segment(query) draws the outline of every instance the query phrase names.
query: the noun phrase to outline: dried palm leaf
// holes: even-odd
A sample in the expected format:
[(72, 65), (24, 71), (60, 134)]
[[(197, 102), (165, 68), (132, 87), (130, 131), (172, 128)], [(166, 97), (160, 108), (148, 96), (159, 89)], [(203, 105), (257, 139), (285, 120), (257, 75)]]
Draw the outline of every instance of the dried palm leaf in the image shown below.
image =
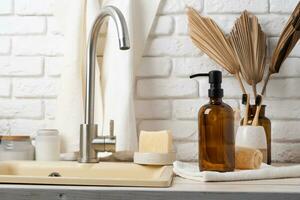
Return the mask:
[(268, 73), (265, 79), (263, 88), (261, 94), (264, 95), (265, 93), (266, 87), (271, 75), (275, 73), (278, 73), (282, 64), (288, 56), (298, 41), (300, 37), (300, 3), (299, 1), (296, 7), (290, 17), (284, 29), (281, 34), (278, 42), (272, 56), (271, 62)]
[(239, 19), (236, 20), (233, 30), (231, 31), (229, 39), (232, 45), (241, 69), (241, 73), (243, 77), (248, 84), (252, 86), (254, 95), (256, 98), (257, 94), (256, 85), (262, 80), (266, 63), (266, 54), (267, 50), (266, 41), (266, 35), (262, 30), (257, 18), (246, 11), (244, 11)]
[(215, 22), (211, 19), (204, 17), (200, 16), (196, 10), (189, 8), (188, 11), (188, 17), (190, 33), (191, 38), (194, 44), (205, 53), (212, 59), (226, 70), (231, 74), (235, 76), (239, 82), (242, 92), (246, 93), (244, 86), (240, 77), (240, 69), (239, 64), (235, 56), (234, 51), (229, 41)]

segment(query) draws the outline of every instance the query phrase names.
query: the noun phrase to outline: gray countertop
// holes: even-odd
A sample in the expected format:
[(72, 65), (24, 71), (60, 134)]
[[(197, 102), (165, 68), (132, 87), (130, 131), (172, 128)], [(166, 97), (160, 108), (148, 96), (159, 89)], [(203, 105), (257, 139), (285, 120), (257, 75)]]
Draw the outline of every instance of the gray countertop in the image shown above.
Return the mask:
[(38, 199), (47, 200), (127, 200), (149, 200), (147, 199), (162, 200), (168, 199), (177, 200), (181, 199), (194, 200), (204, 199), (207, 200), (213, 199), (224, 200), (235, 200), (248, 199), (263, 200), (270, 199), (275, 200), (279, 199), (292, 200), (300, 200), (300, 178), (269, 180), (248, 181), (238, 182), (221, 182), (209, 183), (197, 182), (176, 177), (175, 177), (171, 188), (153, 188), (131, 187), (109, 187), (87, 186), (72, 186), (28, 185), (6, 184), (0, 184), (0, 200), (34, 200)]

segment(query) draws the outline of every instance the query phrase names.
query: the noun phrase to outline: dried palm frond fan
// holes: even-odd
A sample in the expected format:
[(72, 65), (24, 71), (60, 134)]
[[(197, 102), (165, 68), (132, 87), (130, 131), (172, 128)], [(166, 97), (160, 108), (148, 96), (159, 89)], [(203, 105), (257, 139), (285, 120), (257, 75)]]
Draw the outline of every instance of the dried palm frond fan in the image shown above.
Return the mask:
[[(241, 69), (241, 73), (244, 79), (248, 84), (252, 86), (254, 97), (257, 97), (260, 101), (257, 101), (257, 104), (261, 104), (261, 100), (261, 96), (257, 96), (257, 91), (256, 87), (258, 83), (262, 81), (264, 73), (266, 62), (266, 54), (267, 50), (266, 41), (266, 35), (262, 30), (257, 18), (246, 11), (244, 11), (239, 19), (236, 20), (233, 30), (231, 31), (229, 39), (232, 45)], [(249, 102), (248, 100), (246, 107), (244, 115), (244, 125), (248, 124), (247, 123), (247, 119), (249, 107)]]
[(264, 95), (266, 90), (267, 85), (271, 75), (275, 73), (278, 73), (282, 64), (287, 57), (290, 53), (298, 41), (300, 37), (300, 3), (299, 1), (296, 7), (290, 17), (287, 23), (287, 24), (281, 34), (279, 40), (275, 49), (272, 56), (271, 62), (267, 76), (266, 76), (264, 85), (261, 94)]
[(262, 31), (259, 23), (257, 17), (251, 15), (246, 11), (244, 11), (239, 19), (236, 20), (234, 27), (230, 34), (230, 41), (232, 45), (241, 69), (241, 74), (248, 84), (252, 86), (254, 95), (255, 97), (257, 94), (256, 85), (262, 80), (266, 63), (266, 34)]
[[(279, 40), (275, 49), (272, 56), (271, 63), (269, 66), (269, 70), (264, 82), (264, 85), (261, 93), (262, 97), (265, 93), (267, 85), (271, 75), (275, 73), (278, 73), (283, 63), (297, 43), (300, 37), (300, 3), (299, 1), (296, 7), (290, 17), (287, 23), (287, 24), (281, 34)], [(260, 104), (257, 108), (253, 122), (253, 125), (257, 125), (258, 121), (259, 114), (261, 109), (261, 101)]]
[(242, 92), (246, 93), (244, 86), (240, 77), (240, 69), (239, 64), (235, 56), (234, 51), (229, 41), (225, 36), (222, 31), (215, 22), (211, 19), (204, 17), (200, 16), (196, 10), (189, 8), (188, 11), (188, 19), (189, 23), (190, 35), (194, 44), (205, 53), (212, 59), (226, 70), (231, 74), (235, 76), (239, 82)]

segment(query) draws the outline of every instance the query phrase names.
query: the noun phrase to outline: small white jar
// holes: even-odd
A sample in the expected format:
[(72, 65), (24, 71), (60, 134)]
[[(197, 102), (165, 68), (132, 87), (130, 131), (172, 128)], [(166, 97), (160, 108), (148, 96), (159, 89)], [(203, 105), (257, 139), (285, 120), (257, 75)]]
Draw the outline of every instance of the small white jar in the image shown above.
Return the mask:
[(41, 129), (37, 131), (37, 134), (35, 139), (36, 155), (36, 160), (39, 161), (58, 161), (60, 158), (60, 139), (58, 130), (54, 129)]
[(34, 160), (34, 147), (31, 143), (31, 141), (30, 136), (4, 136), (0, 139), (2, 139), (0, 147), (0, 161), (9, 160)]

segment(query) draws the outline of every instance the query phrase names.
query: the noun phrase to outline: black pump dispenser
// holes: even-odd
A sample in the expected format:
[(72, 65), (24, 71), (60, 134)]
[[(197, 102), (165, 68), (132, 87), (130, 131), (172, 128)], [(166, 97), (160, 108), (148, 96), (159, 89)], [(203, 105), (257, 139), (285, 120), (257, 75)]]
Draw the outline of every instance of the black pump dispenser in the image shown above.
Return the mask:
[(203, 73), (191, 75), (190, 78), (192, 78), (202, 76), (207, 76), (209, 77), (210, 89), (208, 91), (208, 96), (214, 98), (222, 98), (223, 96), (223, 89), (221, 88), (222, 78), (222, 72), (217, 70), (213, 70), (208, 73)]

